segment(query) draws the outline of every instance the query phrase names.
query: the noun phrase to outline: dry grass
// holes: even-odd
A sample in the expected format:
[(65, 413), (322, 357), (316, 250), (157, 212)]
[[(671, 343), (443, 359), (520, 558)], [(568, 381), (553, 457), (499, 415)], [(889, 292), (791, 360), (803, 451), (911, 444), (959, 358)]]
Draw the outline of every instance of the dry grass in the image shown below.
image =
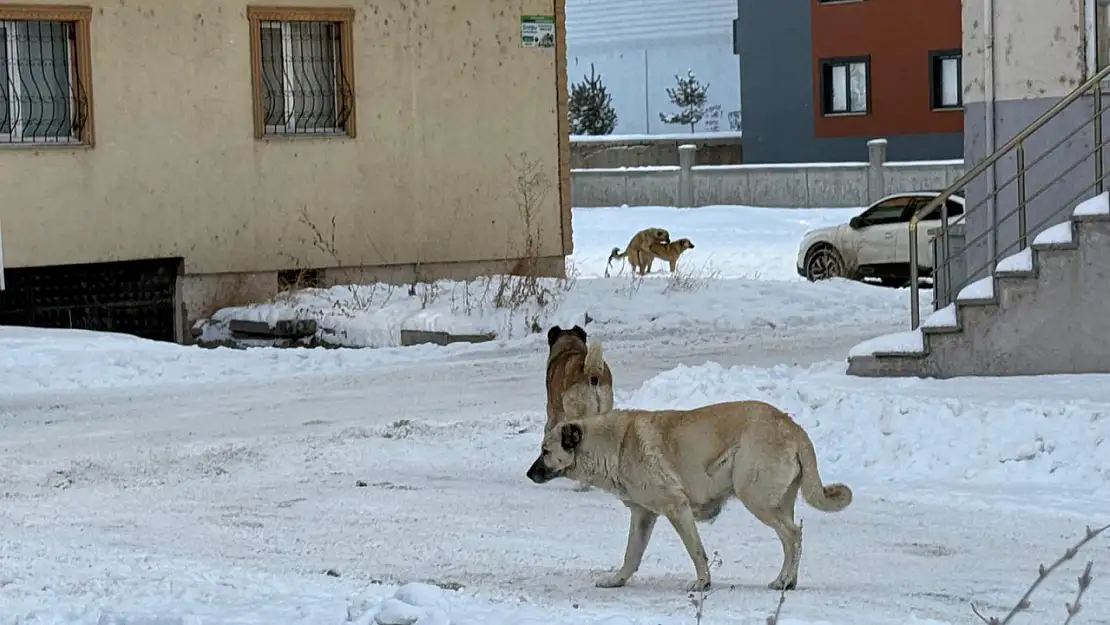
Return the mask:
[(689, 268), (689, 264), (678, 263), (675, 271), (669, 274), (665, 288), (663, 293), (678, 292), (690, 293), (705, 289), (713, 282), (720, 279), (721, 271), (714, 266), (708, 260), (699, 267)]

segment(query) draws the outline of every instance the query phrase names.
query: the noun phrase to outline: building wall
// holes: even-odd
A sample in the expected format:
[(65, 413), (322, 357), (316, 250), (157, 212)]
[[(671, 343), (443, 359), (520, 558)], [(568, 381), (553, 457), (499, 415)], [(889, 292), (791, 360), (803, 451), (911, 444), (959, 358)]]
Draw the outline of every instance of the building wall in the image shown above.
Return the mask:
[(932, 110), (929, 52), (957, 49), (962, 45), (960, 4), (958, 0), (874, 0), (828, 4), (811, 0), (812, 48), (813, 62), (832, 57), (870, 56), (870, 111), (865, 115), (823, 115), (820, 106), (821, 90), (820, 71), (813, 72), (814, 121), (817, 137), (854, 137), (893, 134), (947, 133), (955, 136), (961, 132), (963, 120), (961, 110)]
[[(255, 139), (252, 126), (251, 51), (245, 0), (87, 0), (92, 7), (91, 34), (94, 147), (0, 147), (0, 218), (4, 225), (4, 260), (11, 267), (95, 262), (150, 257), (183, 257), (186, 274), (259, 274), (286, 268), (483, 262), (522, 256), (527, 230), (517, 180), (522, 162), (537, 175), (529, 210), (541, 257), (559, 257), (570, 251), (569, 148), (566, 129), (564, 43), (559, 37), (555, 48), (523, 48), (520, 42), (521, 14), (563, 15), (562, 0), (476, 0), (454, 3), (346, 1), (356, 11), (353, 33), (357, 136)], [(334, 218), (334, 253), (321, 249), (303, 215), (329, 239)], [(327, 0), (269, 0), (280, 5), (336, 6)]]
[[(1085, 81), (1088, 74), (1086, 0), (1064, 0), (1047, 4), (1036, 0), (994, 0), (994, 59), (993, 63), (995, 147), (1000, 147)], [(1093, 115), (1091, 98), (1082, 98), (1030, 137), (1026, 145), (1026, 163), (1031, 163), (1066, 135), (1083, 125), (1087, 126), (1030, 169), (1026, 177), (1027, 197), (1039, 194), (1028, 202), (1026, 213), (1029, 236), (1066, 219), (1069, 207), (1094, 194), (1093, 132), (1088, 121)], [(1016, 184), (1005, 185), (1016, 173), (1016, 160), (1012, 153), (997, 162), (995, 177), (999, 188), (993, 219), (988, 213), (989, 174), (978, 176), (966, 190), (970, 208), (966, 228), (968, 240), (981, 239), (969, 246), (967, 265), (972, 278), (985, 275), (991, 261), (986, 240), (995, 241), (995, 254), (1007, 255), (1017, 250), (1018, 230)], [(989, 155), (987, 132), (990, 106), (986, 103), (985, 34), (985, 0), (963, 0), (964, 41), (965, 159), (970, 166)]]
[(689, 127), (663, 123), (658, 114), (676, 112), (664, 89), (675, 86), (675, 76), (692, 70), (703, 84), (709, 83), (708, 98), (712, 113), (695, 126), (695, 132), (730, 131), (728, 113), (740, 109), (739, 63), (733, 51), (732, 21), (736, 14), (735, 0), (567, 0), (568, 82), (579, 82), (590, 73), (591, 62), (608, 87), (618, 119), (614, 134), (649, 134), (690, 132)]
[[(955, 129), (945, 132), (921, 132), (918, 128), (897, 125), (869, 127), (867, 119), (862, 121), (863, 127), (848, 126), (835, 133), (824, 126), (819, 137), (817, 120), (820, 116), (817, 70), (818, 45), (828, 45), (828, 30), (813, 31), (816, 0), (778, 0), (773, 3), (756, 0), (738, 0), (738, 47), (742, 75), (741, 92), (745, 163), (867, 161), (867, 140), (879, 137), (888, 138), (888, 157), (894, 161), (960, 158), (962, 151), (962, 136), (957, 123)], [(869, 0), (860, 4), (885, 7), (891, 0)], [(922, 44), (919, 67), (926, 68), (927, 48)], [(821, 9), (844, 9), (850, 5), (835, 5)], [(903, 76), (900, 72), (891, 82), (901, 84)], [(926, 95), (923, 106), (928, 106), (927, 90), (929, 82), (925, 80)], [(956, 8), (958, 3), (943, 0)], [(897, 99), (888, 101), (898, 107)]]

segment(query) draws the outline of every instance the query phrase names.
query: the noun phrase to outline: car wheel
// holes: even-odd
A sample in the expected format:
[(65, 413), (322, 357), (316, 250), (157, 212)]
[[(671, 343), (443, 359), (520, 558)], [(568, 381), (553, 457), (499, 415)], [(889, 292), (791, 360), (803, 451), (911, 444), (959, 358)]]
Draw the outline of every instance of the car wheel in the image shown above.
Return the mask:
[(805, 275), (808, 280), (815, 281), (839, 277), (845, 277), (845, 264), (843, 259), (836, 249), (826, 245), (813, 248), (807, 255), (805, 263)]

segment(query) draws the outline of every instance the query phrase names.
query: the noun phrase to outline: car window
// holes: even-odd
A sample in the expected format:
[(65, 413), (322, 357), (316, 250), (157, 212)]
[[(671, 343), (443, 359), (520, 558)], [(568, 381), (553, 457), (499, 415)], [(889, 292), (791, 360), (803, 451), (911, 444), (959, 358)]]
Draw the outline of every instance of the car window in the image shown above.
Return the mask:
[(908, 220), (910, 216), (906, 210), (914, 203), (915, 198), (910, 196), (889, 199), (876, 205), (861, 215), (860, 219), (863, 227), (895, 223)]
[[(964, 209), (963, 205), (956, 201), (949, 198), (946, 202), (948, 209), (948, 214), (949, 218), (962, 215)], [(939, 206), (921, 219), (923, 220), (934, 220), (939, 221), (942, 216), (940, 207)], [(923, 201), (917, 209), (924, 208), (928, 202)]]

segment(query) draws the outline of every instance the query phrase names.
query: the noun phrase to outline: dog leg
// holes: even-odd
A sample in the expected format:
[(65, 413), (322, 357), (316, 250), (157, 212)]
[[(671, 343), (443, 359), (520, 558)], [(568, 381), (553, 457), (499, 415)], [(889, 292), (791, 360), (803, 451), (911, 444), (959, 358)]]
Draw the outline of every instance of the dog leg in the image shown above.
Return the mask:
[(638, 569), (651, 537), (657, 518), (656, 514), (641, 507), (633, 504), (628, 504), (630, 512), (630, 519), (628, 535), (624, 558), (621, 568), (612, 575), (597, 582), (596, 586), (600, 588), (612, 588), (624, 586)]
[(666, 516), (681, 539), (694, 565), (697, 577), (696, 581), (687, 586), (687, 590), (693, 592), (707, 590), (711, 584), (710, 572), (708, 564), (708, 558), (696, 526), (695, 518), (687, 501), (681, 504), (674, 506)]
[[(794, 523), (794, 510), (800, 484), (800, 474), (796, 473), (791, 477), (793, 466), (776, 467), (773, 463), (758, 468), (761, 482), (747, 482), (747, 489), (736, 489), (736, 493), (746, 507), (758, 520), (774, 530), (780, 541), (783, 552), (783, 560), (778, 576), (767, 586), (774, 590), (792, 590), (796, 588), (801, 554), (801, 528)], [(745, 484), (745, 482), (737, 480), (733, 483)], [(780, 486), (785, 480), (789, 480), (784, 486)]]

